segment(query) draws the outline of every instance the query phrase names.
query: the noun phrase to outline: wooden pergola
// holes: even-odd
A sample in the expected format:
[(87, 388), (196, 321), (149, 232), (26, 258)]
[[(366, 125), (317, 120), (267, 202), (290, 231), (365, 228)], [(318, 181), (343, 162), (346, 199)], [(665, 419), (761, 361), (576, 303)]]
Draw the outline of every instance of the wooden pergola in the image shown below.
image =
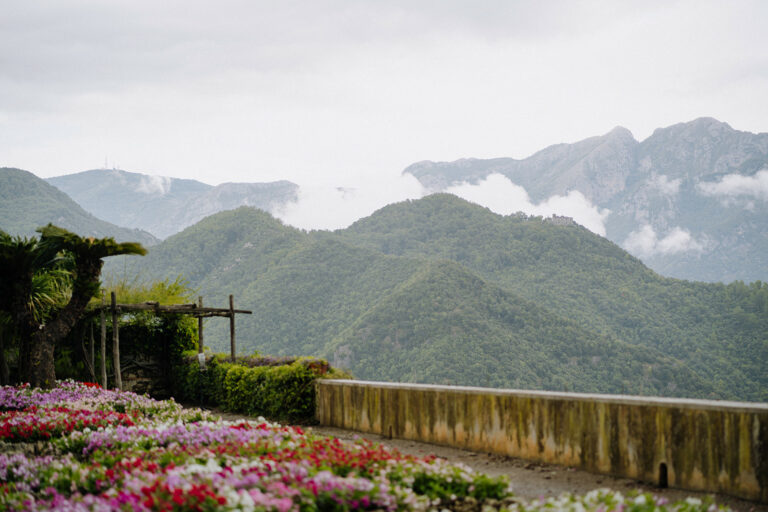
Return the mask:
[(110, 310), (112, 319), (113, 363), (115, 371), (115, 384), (118, 389), (122, 389), (122, 380), (120, 366), (119, 335), (119, 315), (126, 312), (143, 311), (152, 312), (156, 314), (180, 314), (198, 317), (198, 329), (199, 335), (198, 354), (202, 354), (204, 350), (203, 319), (210, 317), (228, 317), (230, 321), (230, 348), (232, 362), (236, 357), (235, 314), (252, 314), (252, 311), (235, 309), (233, 295), (229, 295), (229, 308), (219, 308), (203, 307), (203, 297), (198, 297), (198, 304), (161, 305), (157, 302), (153, 301), (131, 304), (117, 304), (115, 292), (111, 292), (111, 304), (106, 304), (102, 294), (102, 305), (92, 311), (99, 311), (101, 326), (101, 371), (102, 387), (107, 388), (106, 355), (106, 312)]

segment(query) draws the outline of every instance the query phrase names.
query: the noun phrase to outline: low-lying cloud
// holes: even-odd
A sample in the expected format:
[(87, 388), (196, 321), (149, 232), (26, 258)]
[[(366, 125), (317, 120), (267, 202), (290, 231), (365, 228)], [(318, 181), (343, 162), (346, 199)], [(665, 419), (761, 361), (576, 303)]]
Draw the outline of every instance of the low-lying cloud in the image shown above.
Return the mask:
[(370, 215), (375, 211), (389, 204), (409, 199), (419, 199), (425, 194), (423, 188), (416, 178), (411, 175), (404, 175), (388, 179), (369, 181), (363, 185), (350, 187), (316, 186), (300, 186), (297, 201), (288, 204), (274, 214), (286, 224), (303, 229), (322, 229), (329, 230), (345, 228), (357, 220)]
[(557, 195), (551, 196), (546, 200), (537, 204), (532, 202), (525, 188), (514, 183), (505, 176), (498, 174), (492, 174), (483, 180), (475, 184), (465, 183), (447, 188), (446, 192), (454, 194), (467, 200), (484, 206), (499, 214), (506, 215), (518, 212), (523, 212), (530, 215), (550, 216), (554, 214), (572, 217), (575, 221), (591, 231), (602, 236), (606, 235), (605, 221), (611, 211), (605, 209), (600, 209), (592, 203), (579, 191), (569, 191), (565, 196)]
[(679, 191), (682, 180), (678, 178), (678, 179), (669, 180), (667, 176), (662, 174), (658, 175), (654, 174), (648, 182), (650, 187), (659, 191), (665, 195), (676, 195)]
[(150, 195), (164, 195), (170, 191), (171, 183), (171, 178), (163, 176), (154, 176), (146, 175), (141, 177), (141, 179), (136, 187), (136, 191)]
[(704, 248), (702, 244), (694, 239), (690, 232), (679, 227), (675, 227), (661, 239), (652, 226), (646, 224), (638, 230), (630, 233), (623, 245), (628, 252), (640, 257), (648, 257), (658, 255), (668, 255), (691, 251), (700, 251)]
[[(368, 216), (386, 205), (409, 199), (419, 199), (427, 193), (416, 178), (408, 173), (395, 177), (385, 178), (350, 187), (318, 186), (300, 186), (297, 200), (275, 211), (274, 215), (286, 224), (303, 229), (320, 229), (329, 230), (346, 228), (358, 219)], [(555, 195), (537, 204), (532, 202), (525, 188), (515, 184), (503, 175), (494, 174), (475, 184), (465, 183), (450, 187), (444, 191), (485, 207), (501, 215), (523, 212), (530, 215), (550, 216), (554, 214), (572, 217), (578, 223), (595, 233), (605, 237), (606, 231), (604, 222), (611, 211), (594, 206), (581, 192), (571, 191), (563, 196)]]
[(725, 198), (733, 198), (741, 196), (745, 196), (764, 201), (768, 201), (768, 169), (764, 169), (751, 176), (746, 176), (739, 174), (731, 174), (723, 176), (720, 181), (708, 182), (703, 182), (698, 184), (698, 189), (703, 195), (710, 196), (717, 196)]

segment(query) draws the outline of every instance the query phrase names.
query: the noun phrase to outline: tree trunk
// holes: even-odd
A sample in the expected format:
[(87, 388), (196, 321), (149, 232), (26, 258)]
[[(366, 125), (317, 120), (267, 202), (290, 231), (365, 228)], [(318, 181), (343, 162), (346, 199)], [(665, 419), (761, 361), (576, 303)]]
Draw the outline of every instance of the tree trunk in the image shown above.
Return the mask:
[[(46, 328), (40, 330), (32, 336), (30, 340), (29, 367), (28, 373), (29, 382), (32, 387), (38, 387), (46, 389), (52, 388), (55, 384), (56, 379), (55, 374), (54, 354), (56, 334), (48, 325)], [(69, 329), (64, 330), (59, 327), (58, 333), (64, 332), (62, 339), (69, 331)]]
[(76, 265), (76, 277), (71, 298), (68, 304), (60, 310), (57, 316), (47, 324), (43, 324), (29, 339), (29, 352), (26, 375), (32, 387), (51, 388), (55, 386), (56, 379), (55, 374), (54, 354), (56, 345), (64, 339), (82, 315), (90, 299), (98, 288), (98, 280), (103, 262), (99, 259), (81, 258)]

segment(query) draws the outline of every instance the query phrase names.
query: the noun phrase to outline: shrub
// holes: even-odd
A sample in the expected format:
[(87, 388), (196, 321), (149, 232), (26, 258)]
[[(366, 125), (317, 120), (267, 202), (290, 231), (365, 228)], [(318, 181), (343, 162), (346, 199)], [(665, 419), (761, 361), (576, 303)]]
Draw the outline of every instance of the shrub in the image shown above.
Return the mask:
[(319, 378), (351, 378), (347, 374), (331, 368), (325, 360), (314, 358), (274, 358), (266, 356), (238, 357), (233, 364), (225, 354), (205, 354), (205, 370), (200, 369), (197, 354), (193, 351), (184, 352), (181, 365), (174, 372), (175, 392), (180, 399), (221, 408), (228, 411), (280, 420), (304, 423), (314, 422), (315, 406), (315, 380)]

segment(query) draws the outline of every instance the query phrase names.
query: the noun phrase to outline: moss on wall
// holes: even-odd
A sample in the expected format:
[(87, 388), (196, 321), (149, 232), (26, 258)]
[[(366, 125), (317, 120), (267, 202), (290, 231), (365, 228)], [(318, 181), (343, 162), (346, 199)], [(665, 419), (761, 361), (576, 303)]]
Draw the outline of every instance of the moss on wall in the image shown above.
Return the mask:
[(566, 393), (524, 392), (491, 389), (326, 380), (317, 383), (317, 419), (321, 424), (391, 436), (580, 467), (592, 471), (659, 483), (664, 466), (668, 484), (674, 487), (725, 493), (768, 503), (768, 404), (756, 404)]

